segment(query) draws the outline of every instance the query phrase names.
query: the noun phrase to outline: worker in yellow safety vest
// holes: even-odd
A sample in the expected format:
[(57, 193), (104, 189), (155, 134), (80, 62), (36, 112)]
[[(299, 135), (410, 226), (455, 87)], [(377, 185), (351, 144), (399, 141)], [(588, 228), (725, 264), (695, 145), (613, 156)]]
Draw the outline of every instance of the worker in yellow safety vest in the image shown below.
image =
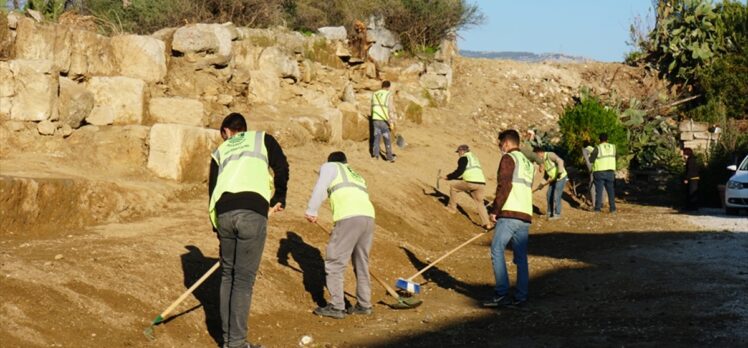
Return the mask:
[(481, 221), (481, 226), (486, 229), (491, 228), (491, 223), (483, 199), (484, 200), (486, 179), (479, 160), (475, 154), (471, 152), (468, 145), (464, 144), (459, 146), (456, 151), (459, 157), (457, 168), (451, 173), (440, 178), (446, 180), (454, 180), (450, 184), (450, 196), (447, 210), (451, 213), (457, 213), (457, 204), (456, 197), (459, 192), (467, 192), (472, 198), (476, 204)]
[[(317, 223), (319, 207), (325, 199), (329, 197), (334, 225), (326, 250), (325, 263), (326, 283), (331, 299), (327, 306), (316, 308), (313, 312), (320, 316), (342, 319), (347, 314), (368, 315), (372, 313), (371, 292), (368, 263), (375, 225), (374, 221), (375, 211), (369, 197), (366, 181), (348, 165), (346, 155), (342, 152), (333, 152), (328, 157), (328, 161), (321, 166), (318, 179), (311, 196), (305, 216), (309, 222)], [(344, 295), (344, 275), (347, 263), (352, 259), (357, 283), (356, 290), (357, 304), (346, 310)]]
[(549, 220), (559, 219), (561, 215), (561, 200), (564, 188), (568, 180), (568, 176), (565, 168), (563, 159), (553, 152), (546, 151), (540, 147), (534, 147), (533, 151), (536, 157), (542, 161), (542, 166), (544, 173), (544, 179), (547, 181), (541, 185), (545, 186), (548, 185), (547, 194), (547, 209), (546, 213)]
[[(493, 297), (482, 303), (484, 307), (524, 306), (528, 299), (529, 272), (527, 256), (527, 244), (533, 209), (532, 198), (532, 185), (534, 174), (534, 167), (531, 161), (526, 158), (519, 149), (520, 141), (519, 133), (515, 130), (511, 129), (499, 133), (499, 145), (503, 155), (500, 162), (497, 175), (498, 180), (493, 210), (490, 216), (491, 220), (496, 222), (491, 248), (492, 263), (496, 284)], [(517, 270), (516, 290), (512, 297), (509, 293), (509, 280), (504, 255), (506, 247), (511, 241), (513, 257)]]
[(600, 212), (602, 204), (602, 191), (604, 188), (608, 196), (609, 208), (610, 213), (616, 213), (615, 198), (615, 183), (616, 161), (616, 145), (608, 143), (608, 135), (602, 132), (599, 136), (600, 142), (590, 155), (590, 160), (592, 163), (593, 178), (595, 185), (596, 196), (594, 210), (596, 212)]
[(248, 131), (246, 121), (240, 113), (231, 113), (222, 122), (220, 132), (224, 142), (212, 153), (209, 174), (209, 211), (210, 219), (219, 240), (221, 269), (220, 308), (224, 345), (229, 347), (250, 346), (246, 341), (248, 316), (250, 309), (253, 287), (265, 244), (268, 215), (272, 211), (282, 211), (285, 207), (287, 184), (289, 172), (287, 160), (279, 144), (271, 135), (256, 131)]
[(382, 82), (381, 89), (373, 93), (371, 99), (371, 116), (373, 140), (371, 142), (371, 155), (374, 160), (380, 158), (380, 143), (382, 139), (384, 140), (386, 155), (385, 159), (390, 162), (394, 162), (395, 158), (392, 152), (392, 132), (394, 132), (397, 115), (395, 107), (393, 94), (390, 89), (391, 85), (390, 81), (386, 80)]

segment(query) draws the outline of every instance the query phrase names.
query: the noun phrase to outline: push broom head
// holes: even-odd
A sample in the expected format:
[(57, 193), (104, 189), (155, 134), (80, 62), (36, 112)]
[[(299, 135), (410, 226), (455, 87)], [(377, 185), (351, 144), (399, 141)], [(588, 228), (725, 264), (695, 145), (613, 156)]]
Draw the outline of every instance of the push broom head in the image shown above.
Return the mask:
[(409, 293), (415, 294), (419, 294), (420, 292), (420, 284), (402, 278), (398, 278), (396, 282), (396, 288), (403, 290)]

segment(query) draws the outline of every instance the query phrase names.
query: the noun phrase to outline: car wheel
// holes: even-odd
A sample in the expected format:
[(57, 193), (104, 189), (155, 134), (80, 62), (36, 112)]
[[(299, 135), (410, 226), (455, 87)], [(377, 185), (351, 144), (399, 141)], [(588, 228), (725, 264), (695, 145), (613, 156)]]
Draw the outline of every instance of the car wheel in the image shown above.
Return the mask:
[(738, 215), (739, 211), (739, 209), (737, 208), (731, 208), (727, 207), (726, 209), (725, 207), (725, 213), (728, 215)]

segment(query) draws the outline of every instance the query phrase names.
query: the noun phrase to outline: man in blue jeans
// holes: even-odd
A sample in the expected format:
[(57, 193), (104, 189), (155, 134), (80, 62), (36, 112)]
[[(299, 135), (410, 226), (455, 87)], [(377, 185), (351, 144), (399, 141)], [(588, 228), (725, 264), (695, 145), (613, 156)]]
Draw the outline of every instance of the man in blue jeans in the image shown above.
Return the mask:
[(593, 150), (590, 156), (590, 161), (593, 163), (592, 170), (596, 193), (594, 212), (600, 212), (602, 207), (602, 190), (605, 189), (608, 197), (610, 213), (616, 213), (614, 183), (615, 185), (616, 157), (616, 146), (607, 142), (608, 136), (605, 132), (599, 135), (600, 144)]
[[(258, 131), (247, 131), (246, 121), (241, 114), (231, 113), (223, 120), (220, 130), (224, 141), (212, 154), (209, 179), (209, 206), (210, 218), (220, 242), (220, 258), (222, 273), (220, 289), (220, 311), (223, 335), (223, 347), (258, 347), (247, 342), (247, 321), (251, 303), (253, 287), (263, 251), (266, 237), (267, 219), (270, 211), (282, 211), (285, 207), (287, 184), (289, 173), (287, 160), (280, 146), (272, 136)], [(271, 178), (270, 169), (274, 172)]]
[(568, 176), (564, 166), (564, 160), (554, 153), (546, 151), (539, 147), (532, 149), (536, 156), (541, 162), (544, 169), (544, 176), (549, 186), (547, 190), (547, 209), (546, 213), (549, 220), (555, 220), (560, 218), (561, 214), (561, 199), (565, 185), (568, 180)]
[[(503, 155), (500, 162), (497, 175), (498, 181), (494, 204), (494, 209), (490, 216), (492, 221), (497, 222), (491, 246), (491, 252), (493, 268), (496, 283), (494, 296), (483, 303), (484, 307), (492, 307), (509, 306), (520, 307), (527, 303), (528, 297), (529, 270), (527, 256), (527, 248), (529, 229), (532, 217), (532, 184), (534, 173), (534, 167), (518, 148), (520, 141), (518, 132), (510, 129), (499, 133), (499, 145)], [(517, 268), (517, 275), (516, 288), (513, 298), (509, 296), (509, 280), (504, 256), (506, 245), (512, 242), (513, 261)]]

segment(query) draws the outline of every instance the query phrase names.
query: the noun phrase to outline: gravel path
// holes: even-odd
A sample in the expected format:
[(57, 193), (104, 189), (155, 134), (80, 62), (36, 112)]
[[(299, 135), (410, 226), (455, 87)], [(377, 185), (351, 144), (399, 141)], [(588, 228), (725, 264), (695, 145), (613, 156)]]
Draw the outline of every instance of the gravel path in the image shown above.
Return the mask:
[(697, 213), (687, 216), (689, 222), (706, 230), (713, 231), (720, 231), (748, 233), (748, 217), (743, 214), (736, 216), (726, 216), (723, 209), (707, 208), (701, 208)]

